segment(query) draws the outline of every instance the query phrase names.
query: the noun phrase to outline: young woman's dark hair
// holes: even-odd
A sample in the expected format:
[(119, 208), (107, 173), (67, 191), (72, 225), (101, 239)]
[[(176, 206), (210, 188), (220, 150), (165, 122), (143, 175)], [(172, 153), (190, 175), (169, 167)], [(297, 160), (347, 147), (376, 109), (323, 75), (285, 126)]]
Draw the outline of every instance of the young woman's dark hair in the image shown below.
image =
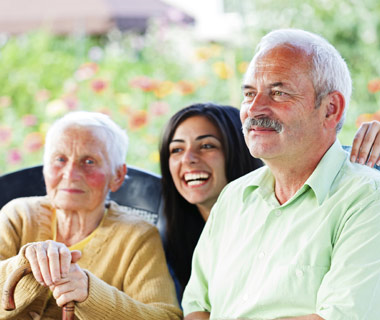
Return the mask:
[(191, 117), (197, 116), (201, 116), (205, 117), (217, 127), (221, 134), (226, 167), (225, 166), (227, 181), (229, 182), (261, 166), (262, 162), (258, 159), (253, 158), (250, 154), (245, 142), (241, 128), (242, 127), (239, 114), (239, 110), (230, 106), (224, 106), (211, 103), (192, 104), (191, 105), (179, 111), (171, 117), (162, 136), (160, 148), (160, 161), (163, 191), (164, 208), (164, 215), (166, 222), (166, 233), (164, 243), (168, 261), (180, 285), (181, 294), (190, 277), (192, 255), (205, 223), (196, 205), (191, 204), (182, 197), (175, 187), (169, 168), (169, 159), (170, 155), (169, 146), (177, 128), (182, 122)]

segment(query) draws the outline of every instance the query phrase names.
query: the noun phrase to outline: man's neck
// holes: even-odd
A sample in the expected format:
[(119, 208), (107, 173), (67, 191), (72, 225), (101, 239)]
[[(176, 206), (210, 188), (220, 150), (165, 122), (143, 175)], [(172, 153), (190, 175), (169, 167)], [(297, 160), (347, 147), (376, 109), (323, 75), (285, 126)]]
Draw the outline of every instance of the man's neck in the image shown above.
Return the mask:
[(334, 142), (334, 141), (322, 147), (314, 148), (292, 158), (284, 159), (272, 159), (264, 161), (271, 171), (275, 178), (275, 185), (274, 187), (275, 195), (280, 204), (287, 202), (304, 184), (311, 175), (321, 160), (324, 155)]

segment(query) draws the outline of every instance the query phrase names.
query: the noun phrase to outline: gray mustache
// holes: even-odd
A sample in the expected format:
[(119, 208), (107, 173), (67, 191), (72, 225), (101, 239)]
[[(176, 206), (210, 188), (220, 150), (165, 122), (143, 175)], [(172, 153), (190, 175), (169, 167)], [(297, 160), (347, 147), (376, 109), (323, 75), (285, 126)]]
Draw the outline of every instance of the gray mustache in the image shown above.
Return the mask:
[(281, 132), (283, 128), (282, 124), (278, 121), (273, 119), (271, 119), (268, 117), (263, 117), (261, 118), (248, 118), (244, 121), (242, 129), (243, 130), (243, 134), (246, 135), (252, 126), (256, 126), (265, 128), (274, 129), (277, 133)]

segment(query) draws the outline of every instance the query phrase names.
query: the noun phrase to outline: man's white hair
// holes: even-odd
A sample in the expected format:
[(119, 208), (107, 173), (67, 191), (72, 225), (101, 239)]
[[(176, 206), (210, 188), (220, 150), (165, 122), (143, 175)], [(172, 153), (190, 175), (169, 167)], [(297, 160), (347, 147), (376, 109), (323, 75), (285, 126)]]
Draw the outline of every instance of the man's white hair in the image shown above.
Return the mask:
[(86, 128), (98, 128), (106, 135), (99, 134), (100, 138), (104, 136), (104, 145), (106, 146), (107, 154), (113, 174), (118, 168), (125, 163), (128, 146), (128, 137), (125, 131), (120, 128), (110, 117), (104, 114), (95, 112), (78, 111), (76, 112), (71, 112), (56, 121), (49, 129), (46, 135), (44, 153), (44, 165), (47, 165), (57, 136), (63, 132), (67, 128), (73, 127)]
[(316, 107), (319, 107), (322, 100), (326, 95), (334, 91), (338, 91), (342, 93), (345, 99), (345, 108), (342, 118), (336, 127), (337, 133), (342, 128), (348, 107), (352, 91), (352, 82), (349, 70), (346, 63), (339, 53), (327, 40), (316, 34), (302, 30), (296, 29), (279, 29), (271, 32), (263, 37), (257, 47), (255, 56), (252, 60), (251, 64), (256, 62), (258, 58), (262, 57), (272, 49), (284, 45), (300, 49), (312, 57), (311, 77), (313, 82), (316, 96)]

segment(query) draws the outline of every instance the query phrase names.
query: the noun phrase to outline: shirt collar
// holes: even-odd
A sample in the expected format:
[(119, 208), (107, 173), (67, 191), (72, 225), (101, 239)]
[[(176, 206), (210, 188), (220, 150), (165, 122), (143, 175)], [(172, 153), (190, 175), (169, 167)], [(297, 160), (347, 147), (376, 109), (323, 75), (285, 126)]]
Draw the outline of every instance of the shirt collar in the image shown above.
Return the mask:
[(335, 178), (339, 172), (348, 155), (342, 148), (340, 143), (337, 139), (334, 143), (325, 154), (321, 160), (312, 174), (304, 184), (307, 185), (313, 190), (316, 196), (319, 206), (324, 201), (328, 193)]
[[(337, 139), (332, 146), (327, 151), (311, 175), (307, 180), (304, 185), (299, 191), (305, 189), (305, 185), (309, 186), (314, 192), (319, 205), (324, 201), (336, 176), (339, 172), (344, 162), (348, 155), (342, 148), (340, 143)], [(251, 176), (247, 185), (244, 189), (243, 196), (243, 201), (245, 201), (251, 192), (256, 189), (260, 188), (261, 193), (267, 195), (274, 192), (274, 177), (268, 167), (264, 166), (262, 169), (255, 170), (254, 174), (250, 174)]]

